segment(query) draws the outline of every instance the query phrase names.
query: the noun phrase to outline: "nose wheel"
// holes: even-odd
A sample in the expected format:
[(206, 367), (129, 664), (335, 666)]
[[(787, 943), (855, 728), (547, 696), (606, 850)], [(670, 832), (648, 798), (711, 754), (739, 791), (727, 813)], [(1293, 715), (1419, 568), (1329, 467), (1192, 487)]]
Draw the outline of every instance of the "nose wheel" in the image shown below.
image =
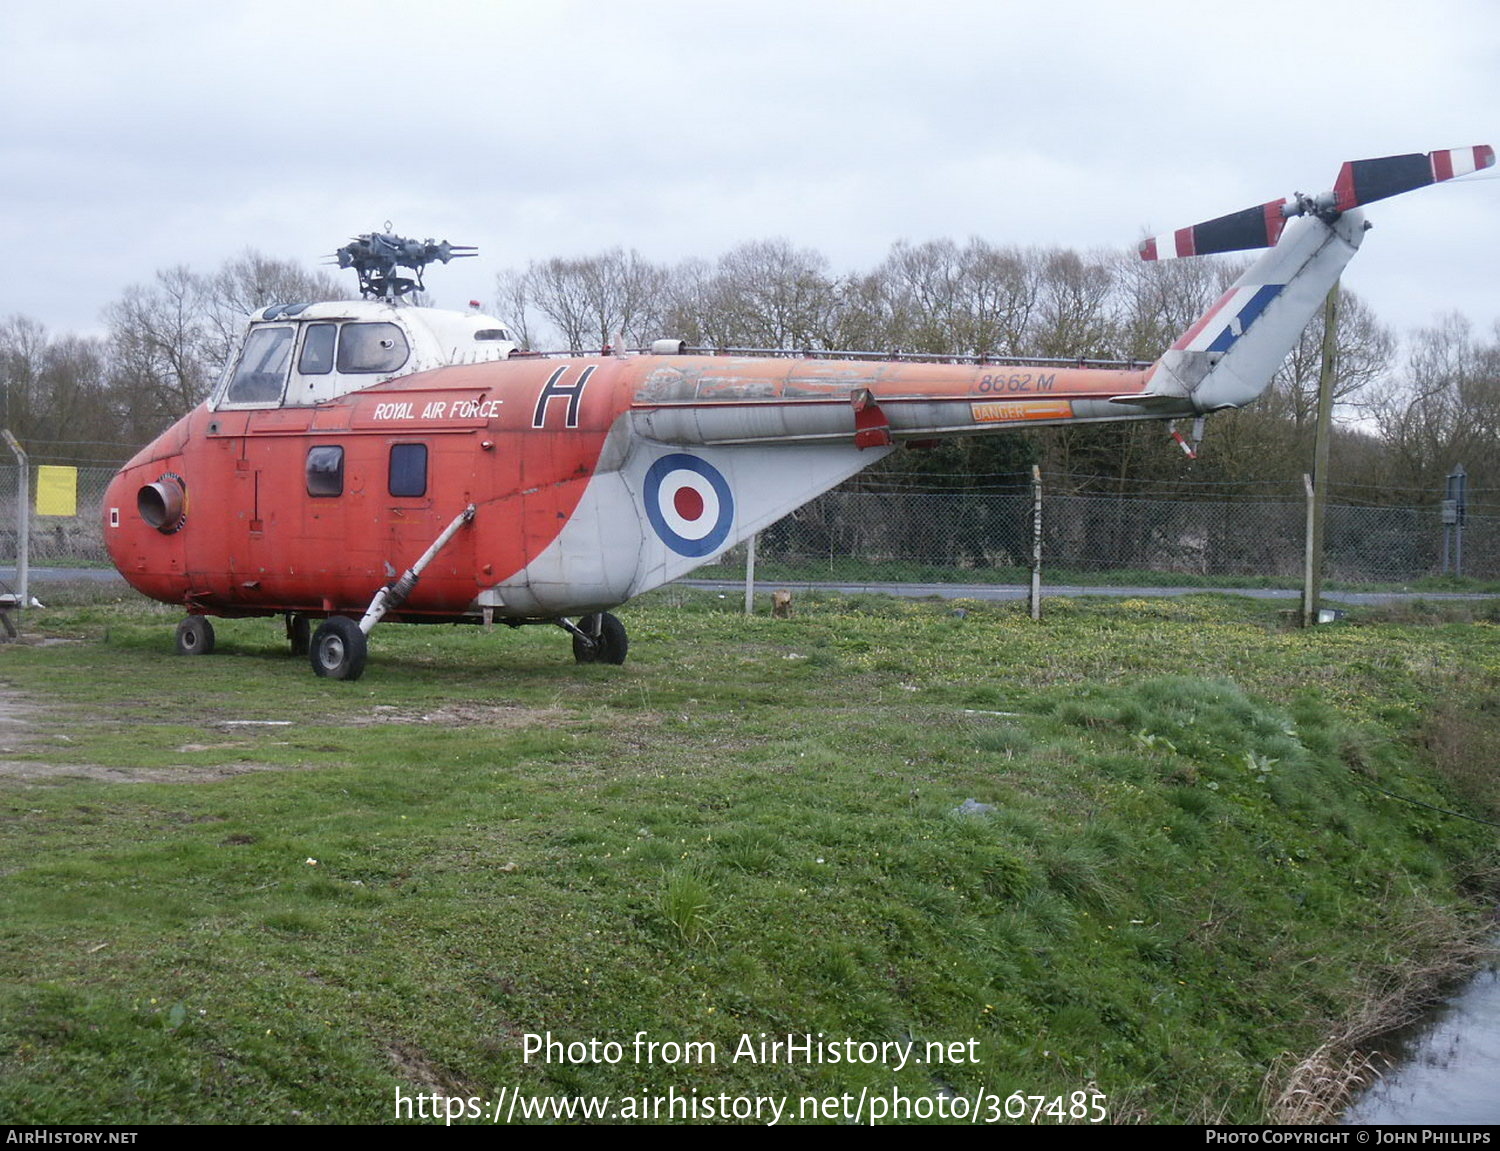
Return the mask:
[(215, 645), (215, 634), (211, 622), (204, 616), (189, 616), (178, 624), (175, 635), (175, 643), (178, 654), (185, 655), (207, 655), (213, 652)]

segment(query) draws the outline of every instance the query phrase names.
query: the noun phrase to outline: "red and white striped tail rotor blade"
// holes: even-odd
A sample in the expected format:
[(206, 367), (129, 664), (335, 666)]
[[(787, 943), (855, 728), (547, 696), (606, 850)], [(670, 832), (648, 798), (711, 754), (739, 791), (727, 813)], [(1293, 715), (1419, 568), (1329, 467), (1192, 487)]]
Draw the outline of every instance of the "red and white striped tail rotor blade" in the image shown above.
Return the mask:
[(1493, 146), (1481, 146), (1390, 156), (1344, 163), (1333, 191), (1316, 197), (1297, 195), (1293, 204), (1284, 198), (1146, 240), (1138, 248), (1143, 259), (1154, 260), (1271, 247), (1278, 241), (1288, 217), (1312, 212), (1326, 219), (1358, 206), (1495, 166), (1496, 156)]
[(1143, 260), (1157, 260), (1270, 247), (1277, 242), (1286, 223), (1283, 198), (1145, 240), (1138, 249)]
[(1495, 162), (1495, 150), (1487, 144), (1476, 147), (1440, 150), (1425, 154), (1417, 153), (1346, 162), (1341, 169), (1334, 191), (1334, 209), (1340, 211), (1492, 167)]

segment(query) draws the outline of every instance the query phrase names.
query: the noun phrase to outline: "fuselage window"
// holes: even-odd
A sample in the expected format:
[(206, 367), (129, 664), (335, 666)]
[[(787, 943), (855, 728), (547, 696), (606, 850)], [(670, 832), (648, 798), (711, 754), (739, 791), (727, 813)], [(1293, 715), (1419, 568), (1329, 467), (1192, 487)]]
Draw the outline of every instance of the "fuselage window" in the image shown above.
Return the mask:
[(276, 403), (281, 398), (290, 365), (294, 330), (289, 327), (258, 327), (251, 330), (246, 339), (237, 369), (225, 393), (225, 401), (231, 403)]
[(379, 373), (396, 371), (405, 364), (409, 356), (409, 346), (401, 328), (395, 324), (383, 322), (345, 324), (340, 334), (337, 353), (337, 370), (342, 373)]
[(392, 497), (418, 497), (427, 494), (427, 445), (418, 443), (394, 444), (390, 452), (389, 492)]
[(298, 371), (305, 375), (326, 374), (332, 371), (334, 358), (334, 348), (337, 331), (336, 325), (329, 323), (319, 323), (306, 326), (301, 355), (298, 362)]
[(306, 464), (306, 483), (308, 495), (316, 497), (342, 496), (344, 484), (344, 451), (342, 446), (314, 446), (309, 449)]

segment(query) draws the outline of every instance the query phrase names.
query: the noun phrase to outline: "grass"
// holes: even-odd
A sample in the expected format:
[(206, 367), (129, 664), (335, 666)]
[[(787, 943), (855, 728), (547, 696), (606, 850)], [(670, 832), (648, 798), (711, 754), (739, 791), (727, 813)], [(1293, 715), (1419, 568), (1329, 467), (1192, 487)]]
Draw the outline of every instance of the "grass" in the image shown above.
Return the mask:
[[(802, 594), (789, 621), (737, 615), (736, 600), (670, 589), (628, 607), (632, 661), (622, 668), (574, 664), (555, 629), (377, 628), (367, 676), (353, 685), (320, 680), (285, 652), (278, 621), (221, 621), (216, 656), (170, 655), (175, 614), (103, 589), (48, 587), (26, 627), (54, 642), (0, 648), (0, 691), (27, 709), (0, 730), (0, 1108), (9, 1122), (385, 1122), (397, 1090), (493, 1099), (503, 1087), (554, 1098), (682, 1093), (821, 1096), (898, 1087), (910, 1095), (1104, 1092), (1112, 1119), (1262, 1121), (1274, 1078), (1352, 1026), (1404, 971), (1418, 984), (1479, 918), (1494, 831), (1390, 796), (1481, 815), (1495, 804), (1465, 746), (1495, 747), (1500, 651), (1495, 624), (1355, 613), (1349, 624), (1288, 632), (1272, 607), (1218, 596), (1050, 603), (1040, 625), (1017, 606)], [(937, 1066), (732, 1060), (744, 1037), (819, 1034), (836, 1041), (973, 1043), (974, 1059)], [(622, 1060), (522, 1058), (526, 1034), (623, 1044)], [(714, 1045), (715, 1063), (635, 1057), (633, 1038)]]

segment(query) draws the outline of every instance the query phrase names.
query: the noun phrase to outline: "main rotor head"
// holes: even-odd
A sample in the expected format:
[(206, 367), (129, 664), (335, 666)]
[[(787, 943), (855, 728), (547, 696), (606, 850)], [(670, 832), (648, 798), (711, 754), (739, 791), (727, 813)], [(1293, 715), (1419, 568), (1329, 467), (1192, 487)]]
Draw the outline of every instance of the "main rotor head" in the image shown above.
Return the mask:
[[(432, 262), (448, 263), (451, 259), (476, 256), (478, 248), (427, 239), (420, 241), (391, 234), (387, 222), (385, 231), (358, 235), (332, 255), (339, 268), (356, 269), (362, 296), (368, 298), (397, 299), (413, 291), (424, 290), (422, 275), (424, 268)], [(415, 274), (411, 277), (397, 276), (396, 268), (408, 268)]]

